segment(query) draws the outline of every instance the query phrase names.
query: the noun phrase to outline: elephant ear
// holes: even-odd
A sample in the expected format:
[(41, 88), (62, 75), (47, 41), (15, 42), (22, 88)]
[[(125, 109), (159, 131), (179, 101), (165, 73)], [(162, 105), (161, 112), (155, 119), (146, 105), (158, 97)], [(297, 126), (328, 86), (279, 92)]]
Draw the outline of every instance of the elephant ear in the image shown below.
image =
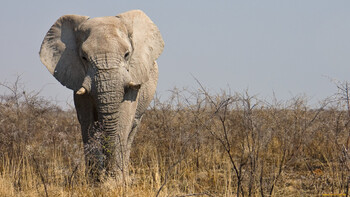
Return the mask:
[(78, 47), (76, 41), (76, 29), (80, 24), (88, 19), (88, 16), (70, 15), (64, 15), (57, 20), (52, 26), (47, 33), (43, 40), (39, 54), (42, 62), (47, 68), (52, 75), (63, 85), (75, 91), (76, 91), (80, 88), (83, 81), (85, 75), (85, 71), (82, 63), (80, 59), (79, 54)]
[(164, 43), (161, 35), (157, 27), (145, 13), (139, 10), (133, 10), (121, 14), (116, 17), (120, 18), (123, 21), (126, 27), (132, 44), (133, 50), (132, 54), (131, 54), (129, 71), (131, 75), (133, 82), (137, 84), (141, 84), (147, 82), (149, 79), (149, 73), (154, 64), (154, 61), (159, 57), (162, 52), (164, 47)]

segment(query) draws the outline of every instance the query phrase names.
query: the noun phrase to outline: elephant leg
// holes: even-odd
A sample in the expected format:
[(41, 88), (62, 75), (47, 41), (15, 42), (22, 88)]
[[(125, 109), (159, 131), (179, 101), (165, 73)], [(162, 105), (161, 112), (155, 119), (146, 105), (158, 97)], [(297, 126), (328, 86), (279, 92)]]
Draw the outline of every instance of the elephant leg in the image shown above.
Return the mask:
[(130, 133), (129, 134), (127, 140), (127, 150), (126, 154), (128, 159), (130, 158), (130, 152), (132, 144), (132, 143), (137, 132), (138, 128), (143, 116), (149, 105), (153, 99), (156, 89), (158, 77), (158, 66), (156, 62), (155, 61), (153, 67), (150, 71), (150, 76), (149, 81), (142, 85), (139, 91), (139, 95), (137, 98), (137, 103), (138, 103), (135, 116), (133, 122)]
[(78, 95), (74, 94), (74, 102), (76, 109), (78, 119), (81, 126), (82, 138), (83, 139), (84, 151), (86, 166), (87, 170), (91, 176), (98, 179), (101, 174), (98, 174), (104, 166), (104, 156), (102, 150), (102, 144), (97, 144), (101, 141), (97, 138), (103, 137), (102, 129), (100, 125), (98, 125), (97, 114), (95, 105), (93, 99), (88, 94), (82, 95)]
[(126, 154), (126, 158), (130, 159), (130, 155), (132, 143), (137, 132), (139, 125), (140, 121), (141, 122), (143, 115), (139, 116), (141, 117), (135, 117), (133, 121), (132, 127), (127, 139), (127, 146), (128, 146), (126, 150), (127, 150)]

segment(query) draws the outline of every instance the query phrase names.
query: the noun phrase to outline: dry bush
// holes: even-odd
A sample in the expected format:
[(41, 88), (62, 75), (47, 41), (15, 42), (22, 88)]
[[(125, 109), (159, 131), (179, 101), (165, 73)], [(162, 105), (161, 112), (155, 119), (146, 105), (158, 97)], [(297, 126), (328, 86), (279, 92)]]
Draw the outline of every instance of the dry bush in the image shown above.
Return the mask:
[(0, 97), (0, 196), (186, 196), (310, 196), (326, 194), (349, 194), (350, 175), (350, 134), (349, 130), (350, 108), (347, 83), (338, 83), (339, 94), (327, 99), (317, 107), (310, 107), (305, 97), (296, 97), (284, 102), (276, 101), (269, 103), (247, 93), (240, 94), (227, 91), (213, 95), (202, 87), (195, 91), (174, 89), (170, 98), (162, 102), (156, 97), (143, 119), (132, 148), (130, 173), (132, 180), (127, 188), (110, 179), (98, 184), (91, 182), (86, 172), (79, 126), (74, 110), (62, 110), (34, 92), (27, 93), (18, 80), (12, 85), (0, 83), (11, 92)]

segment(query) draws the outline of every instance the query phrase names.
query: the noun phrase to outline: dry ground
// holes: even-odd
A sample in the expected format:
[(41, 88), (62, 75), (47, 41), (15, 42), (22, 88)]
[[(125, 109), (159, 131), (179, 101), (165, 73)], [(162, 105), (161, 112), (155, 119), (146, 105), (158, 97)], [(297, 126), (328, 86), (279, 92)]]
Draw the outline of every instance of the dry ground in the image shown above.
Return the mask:
[(339, 94), (324, 100), (319, 106), (311, 108), (304, 97), (293, 98), (288, 101), (276, 101), (269, 103), (247, 94), (229, 94), (225, 92), (210, 96), (204, 88), (194, 92), (174, 89), (172, 97), (164, 102), (155, 99), (144, 118), (132, 148), (130, 175), (132, 180), (128, 186), (109, 180), (99, 184), (92, 183), (86, 175), (79, 125), (74, 110), (63, 110), (32, 92), (28, 94), (22, 90), (17, 82), (13, 85), (3, 84), (11, 91), (0, 97), (0, 196), (219, 196), (318, 196), (335, 195), (342, 196), (349, 195), (350, 175), (350, 115), (347, 83), (339, 84)]

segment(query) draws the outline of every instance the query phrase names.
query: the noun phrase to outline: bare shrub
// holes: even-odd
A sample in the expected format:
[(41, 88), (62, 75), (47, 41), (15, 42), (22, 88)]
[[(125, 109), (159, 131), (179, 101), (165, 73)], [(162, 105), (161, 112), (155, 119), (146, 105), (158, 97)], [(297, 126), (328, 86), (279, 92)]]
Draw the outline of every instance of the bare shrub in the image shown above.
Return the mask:
[[(157, 96), (143, 119), (133, 144), (130, 172), (131, 184), (124, 187), (112, 180), (97, 185), (90, 182), (83, 156), (85, 152), (94, 152), (105, 151), (103, 145), (91, 142), (89, 147), (83, 147), (78, 122), (74, 110), (63, 110), (41, 97), (38, 92), (28, 92), (18, 79), (14, 84), (0, 83), (8, 92), (0, 97), (0, 195), (15, 196), (36, 196), (40, 195), (53, 196), (207, 196), (307, 196), (327, 194), (349, 194), (350, 157), (349, 153), (350, 139), (349, 125), (350, 119), (350, 102), (347, 82), (337, 83), (339, 92), (332, 97), (325, 99), (318, 107), (310, 106), (305, 96), (299, 96), (286, 101), (274, 101), (270, 103), (246, 92), (232, 94), (230, 89), (214, 95), (200, 85), (200, 90), (173, 89), (171, 98), (161, 102)], [(94, 131), (96, 142), (104, 136), (96, 127)]]
[(0, 131), (0, 160), (2, 164), (0, 167), (0, 172), (2, 176), (6, 176), (12, 183), (15, 190), (19, 192), (31, 190), (47, 194), (47, 185), (51, 184), (60, 185), (72, 184), (73, 176), (73, 172), (76, 166), (81, 166), (82, 153), (81, 148), (81, 140), (78, 123), (74, 115), (74, 111), (64, 111), (43, 98), (39, 96), (39, 92), (28, 92), (20, 82), (20, 76), (13, 85), (2, 83), (0, 85), (7, 88), (11, 93), (0, 96), (0, 120), (1, 124)]

